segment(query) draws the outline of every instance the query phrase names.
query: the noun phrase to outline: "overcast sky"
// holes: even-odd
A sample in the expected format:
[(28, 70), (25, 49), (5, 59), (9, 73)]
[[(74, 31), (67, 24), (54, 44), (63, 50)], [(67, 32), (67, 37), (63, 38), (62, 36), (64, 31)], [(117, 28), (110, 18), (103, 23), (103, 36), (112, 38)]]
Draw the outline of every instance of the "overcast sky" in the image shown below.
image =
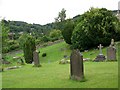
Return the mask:
[(67, 18), (71, 18), (79, 14), (81, 14), (88, 10), (89, 10), (90, 7), (95, 7), (102, 8), (102, 7), (106, 8), (110, 10), (117, 10), (118, 8), (118, 1), (120, 1), (120, 0), (0, 0), (0, 17), (5, 17), (6, 21), (7, 20), (24, 21), (32, 24), (33, 23), (39, 24), (43, 25), (49, 23), (54, 22), (54, 18), (58, 16), (58, 12), (60, 12), (62, 8), (65, 8), (66, 12)]

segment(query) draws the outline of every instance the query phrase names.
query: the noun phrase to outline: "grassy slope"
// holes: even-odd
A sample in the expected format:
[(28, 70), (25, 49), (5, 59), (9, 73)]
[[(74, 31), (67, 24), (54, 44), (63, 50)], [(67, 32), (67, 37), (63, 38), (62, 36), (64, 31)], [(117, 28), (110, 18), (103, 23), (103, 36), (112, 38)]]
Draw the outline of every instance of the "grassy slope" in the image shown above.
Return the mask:
[[(3, 88), (42, 88), (51, 88), (55, 87), (60, 88), (66, 88), (64, 87), (71, 88), (113, 88), (118, 87), (118, 62), (98, 62), (100, 63), (94, 62), (84, 62), (85, 75), (86, 81), (84, 82), (80, 82), (74, 81), (69, 79), (70, 72), (69, 64), (61, 65), (57, 63), (59, 63), (58, 61), (62, 59), (64, 54), (70, 55), (71, 50), (61, 51), (60, 48), (64, 48), (69, 46), (64, 43), (64, 42), (58, 44), (44, 48), (41, 48), (40, 51), (40, 58), (42, 66), (43, 67), (37, 68), (31, 66), (33, 65), (27, 65), (21, 66), (23, 67), (19, 69), (6, 71), (2, 73), (3, 75)], [(95, 51), (84, 52), (83, 54), (85, 58), (89, 58), (94, 59), (98, 52), (96, 49)], [(43, 52), (45, 52), (47, 53), (47, 57), (41, 57), (41, 56)], [(102, 53), (106, 53), (106, 48), (104, 48)], [(95, 53), (91, 55), (92, 52), (96, 52)], [(15, 54), (18, 55), (22, 55), (20, 54)], [(9, 57), (11, 58), (10, 55)]]

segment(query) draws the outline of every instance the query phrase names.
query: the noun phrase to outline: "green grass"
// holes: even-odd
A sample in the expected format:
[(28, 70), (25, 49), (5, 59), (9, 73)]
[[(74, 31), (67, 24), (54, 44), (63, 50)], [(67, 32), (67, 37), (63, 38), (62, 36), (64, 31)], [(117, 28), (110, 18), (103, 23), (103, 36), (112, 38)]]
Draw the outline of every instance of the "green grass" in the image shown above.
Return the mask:
[[(62, 56), (66, 55), (70, 56), (71, 50), (70, 51), (68, 47), (70, 46), (68, 45), (64, 42), (61, 43), (57, 44), (50, 46), (49, 46), (45, 48), (41, 48), (39, 49), (40, 53), (40, 57), (41, 63), (47, 63), (57, 61), (63, 59), (61, 58), (65, 58)], [(46, 57), (42, 57), (42, 54), (45, 53), (48, 55)], [(62, 49), (67, 49), (65, 50), (60, 50)]]
[(42, 64), (42, 67), (38, 68), (32, 67), (32, 65), (27, 65), (23, 66), (19, 69), (6, 71), (2, 73), (3, 77), (3, 83), (2, 81), (3, 88), (117, 88), (118, 86), (118, 68), (117, 70), (118, 63), (116, 62), (99, 62), (101, 63), (93, 62), (85, 62), (84, 65), (85, 77), (86, 81), (85, 82), (81, 82), (75, 81), (69, 79), (70, 72), (69, 64), (61, 65), (57, 63), (59, 62), (52, 62), (54, 63), (46, 64), (47, 63)]
[[(118, 62), (84, 62), (84, 70), (86, 82), (80, 82), (72, 80), (69, 79), (70, 75), (70, 65), (68, 64), (63, 65), (59, 64), (59, 60), (61, 60), (62, 59), (64, 55), (66, 55), (70, 56), (71, 52), (71, 50), (69, 50), (69, 46), (64, 42), (61, 43), (57, 44), (43, 48), (40, 48), (40, 60), (42, 67), (36, 68), (38, 67), (33, 67), (33, 65), (27, 64), (22, 66), (21, 68), (12, 70), (7, 70), (3, 72), (2, 73), (2, 87), (5, 88), (117, 88), (118, 86)], [(90, 50), (87, 52), (82, 52), (84, 58), (89, 58), (93, 60), (99, 52), (99, 50)], [(22, 54), (21, 52), (13, 55), (7, 55), (8, 59), (11, 60), (13, 56), (21, 56)], [(42, 53), (45, 53), (43, 52), (47, 53), (47, 55), (46, 57), (42, 57)], [(106, 48), (104, 48), (103, 51), (104, 55), (106, 55)], [(61, 52), (61, 48), (67, 48), (66, 50), (62, 50)], [(14, 63), (10, 65), (17, 65), (14, 61)]]

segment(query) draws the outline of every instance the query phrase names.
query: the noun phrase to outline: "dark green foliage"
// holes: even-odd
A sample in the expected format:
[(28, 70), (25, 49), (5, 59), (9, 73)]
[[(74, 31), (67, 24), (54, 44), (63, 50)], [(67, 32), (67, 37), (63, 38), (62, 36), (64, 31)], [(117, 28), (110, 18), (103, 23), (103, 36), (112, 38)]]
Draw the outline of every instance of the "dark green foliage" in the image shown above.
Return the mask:
[(62, 35), (60, 30), (55, 30), (57, 29), (53, 30), (52, 30), (49, 35), (52, 42), (53, 41), (63, 38), (62, 37)]
[(62, 34), (64, 39), (66, 43), (71, 44), (73, 44), (71, 42), (71, 38), (73, 30), (74, 30), (74, 22), (71, 20), (70, 19), (66, 20), (66, 23), (64, 25), (64, 29), (63, 27)]
[(41, 41), (46, 42), (50, 41), (50, 38), (48, 36), (44, 35), (41, 39)]
[(29, 34), (26, 38), (26, 40), (23, 46), (24, 56), (26, 63), (32, 63), (33, 61), (33, 53), (36, 49), (35, 43), (35, 39), (31, 36)]
[(10, 29), (9, 26), (9, 22), (5, 20), (2, 20), (0, 23), (0, 24), (2, 31), (0, 34), (2, 33), (2, 53), (5, 53), (9, 51), (8, 44), (8, 39), (9, 41), (8, 34)]
[(9, 40), (8, 43), (9, 51), (11, 51), (19, 48), (19, 45), (17, 41), (15, 40)]
[(24, 47), (25, 42), (27, 41), (27, 38), (29, 35), (25, 33), (21, 35), (18, 40), (20, 48), (23, 49)]
[(18, 39), (20, 35), (19, 33), (22, 32), (26, 33), (24, 32), (29, 33), (31, 33), (34, 37), (35, 35), (35, 38), (41, 37), (44, 33), (45, 35), (49, 33), (49, 31), (55, 28), (55, 24), (54, 23), (50, 23), (45, 25), (35, 24), (29, 24), (25, 22), (19, 21), (9, 21), (10, 25), (10, 32), (14, 32), (15, 33), (15, 37), (13, 38)]
[(120, 24), (117, 18), (112, 13), (112, 12), (104, 8), (100, 9), (91, 8), (90, 11), (88, 11), (82, 15), (80, 16), (79, 21), (79, 22), (75, 28), (72, 35), (72, 40), (73, 48), (79, 48), (81, 50), (88, 49), (94, 47), (98, 47), (96, 46), (100, 44), (100, 43), (105, 46), (110, 44), (110, 42), (112, 38), (116, 41), (120, 40)]
[(48, 54), (44, 53), (43, 52), (42, 57), (46, 57), (46, 55)]

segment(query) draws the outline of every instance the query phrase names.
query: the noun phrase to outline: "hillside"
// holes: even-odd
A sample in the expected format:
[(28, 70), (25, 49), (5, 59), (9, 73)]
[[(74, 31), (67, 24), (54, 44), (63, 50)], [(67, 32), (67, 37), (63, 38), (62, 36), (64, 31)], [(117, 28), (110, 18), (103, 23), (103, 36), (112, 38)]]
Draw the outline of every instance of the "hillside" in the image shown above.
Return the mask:
[[(6, 70), (1, 74), (3, 75), (2, 82), (3, 88), (117, 88), (118, 86), (118, 62), (95, 62), (87, 61), (89, 62), (84, 62), (85, 81), (83, 82), (79, 82), (71, 80), (70, 79), (69, 77), (70, 73), (70, 65), (68, 64), (59, 64), (59, 61), (64, 58), (63, 57), (64, 55), (68, 55), (68, 57), (71, 53), (71, 51), (68, 46), (65, 42), (60, 43), (56, 44), (49, 46), (43, 48), (39, 48), (40, 52), (39, 57), (40, 55), (40, 62), (42, 66), (42, 67), (37, 68), (35, 67), (31, 64), (22, 65), (21, 68), (17, 69), (10, 70)], [(99, 52), (99, 50), (91, 50), (87, 52), (82, 52), (84, 58), (89, 58), (93, 59)], [(22, 52), (12, 55), (7, 54), (8, 60), (10, 60), (11, 61), (13, 56), (22, 56)], [(47, 55), (46, 57), (42, 57), (42, 53), (47, 53)], [(104, 48), (103, 51), (104, 55), (106, 55), (106, 48)], [(13, 66), (14, 65), (19, 65), (14, 62)], [(12, 81), (12, 86), (11, 84)]]
[[(19, 32), (29, 32), (33, 31), (43, 33), (45, 33), (49, 30), (55, 29), (56, 27), (54, 22), (52, 23), (50, 23), (43, 25), (32, 23), (34, 24), (30, 24), (26, 22), (20, 21), (9, 21), (11, 20), (7, 21), (10, 23), (10, 32), (16, 33)], [(74, 16), (73, 18), (70, 18), (74, 21), (77, 21), (79, 19), (80, 15), (78, 15)], [(113, 12), (112, 10), (113, 14), (117, 15), (115, 14), (117, 14), (117, 10), (113, 10)]]

